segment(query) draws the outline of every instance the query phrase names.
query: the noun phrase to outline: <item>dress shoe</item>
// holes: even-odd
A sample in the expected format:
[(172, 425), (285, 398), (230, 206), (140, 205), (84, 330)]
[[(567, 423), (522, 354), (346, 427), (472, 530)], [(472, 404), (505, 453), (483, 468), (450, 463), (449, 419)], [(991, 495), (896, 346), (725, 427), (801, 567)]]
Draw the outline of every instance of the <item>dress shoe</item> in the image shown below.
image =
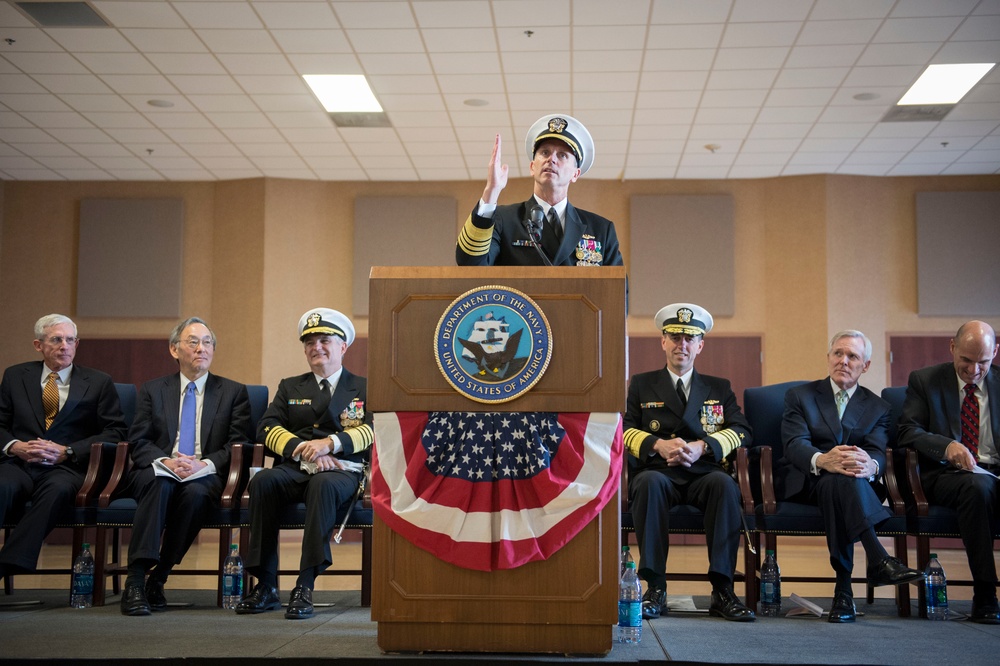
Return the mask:
[(127, 616), (142, 616), (151, 614), (151, 609), (146, 597), (143, 586), (138, 584), (126, 584), (122, 594), (120, 605), (121, 613)]
[(913, 582), (924, 579), (924, 574), (917, 570), (906, 567), (897, 559), (889, 555), (873, 566), (869, 566), (867, 572), (867, 580), (875, 587), (889, 585), (899, 585)]
[(754, 612), (741, 602), (731, 589), (727, 589), (722, 591), (713, 591), (711, 597), (711, 602), (709, 610), (709, 615), (723, 618), (730, 621), (739, 622), (752, 622), (756, 619)]
[(970, 621), (977, 623), (995, 625), (1000, 624), (1000, 605), (998, 605), (997, 599), (993, 598), (990, 602), (977, 604), (974, 600), (970, 617)]
[(294, 587), (291, 593), (289, 603), (285, 613), (285, 619), (305, 619), (312, 616), (314, 610), (312, 602), (312, 589), (299, 585)]
[(648, 620), (655, 619), (667, 614), (666, 595), (666, 589), (655, 587), (649, 587), (643, 595), (641, 607), (642, 618)]
[(167, 601), (164, 594), (164, 583), (150, 579), (146, 581), (145, 590), (145, 596), (151, 610), (159, 612), (167, 610)]
[(827, 620), (832, 623), (851, 623), (856, 621), (856, 611), (853, 599), (849, 594), (842, 592), (838, 592), (835, 597)]
[(256, 614), (280, 608), (281, 604), (276, 588), (262, 583), (258, 583), (249, 594), (238, 602), (235, 609), (236, 614)]

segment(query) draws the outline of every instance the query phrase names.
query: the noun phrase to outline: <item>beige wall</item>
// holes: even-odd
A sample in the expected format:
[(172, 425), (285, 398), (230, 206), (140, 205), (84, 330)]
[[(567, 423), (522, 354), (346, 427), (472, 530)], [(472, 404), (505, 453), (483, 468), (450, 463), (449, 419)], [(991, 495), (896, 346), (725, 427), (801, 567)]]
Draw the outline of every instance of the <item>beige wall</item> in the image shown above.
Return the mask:
[[(32, 357), (30, 328), (39, 315), (55, 311), (74, 316), (79, 200), (96, 197), (181, 197), (185, 202), (183, 314), (204, 316), (221, 339), (213, 370), (244, 382), (276, 385), (279, 378), (307, 370), (294, 334), (298, 316), (308, 308), (325, 305), (350, 313), (354, 203), (357, 196), (451, 196), (459, 202), (455, 233), (482, 192), (482, 182), (354, 183), (261, 179), (215, 183), (107, 183), (3, 182), (0, 191), (0, 368)], [(866, 384), (876, 391), (887, 384), (886, 339), (887, 332), (951, 333), (963, 318), (917, 317), (914, 194), (919, 191), (1000, 190), (1000, 176), (889, 178), (842, 176), (801, 176), (777, 179), (721, 181), (581, 181), (572, 188), (573, 204), (616, 220), (627, 266), (629, 254), (629, 200), (635, 194), (731, 194), (734, 200), (736, 315), (716, 321), (718, 333), (763, 335), (765, 383), (824, 376), (828, 337), (840, 328), (860, 328), (872, 338), (876, 350)], [(84, 344), (87, 337), (164, 337), (175, 321), (78, 318)], [(712, 270), (712, 247), (697, 257), (671, 257), (667, 247), (662, 271), (655, 277), (666, 284), (672, 271)], [(649, 313), (633, 313), (628, 324), (630, 335), (656, 335)], [(512, 180), (501, 202), (521, 201), (531, 192), (530, 180)], [(407, 232), (384, 242), (405, 244)], [(367, 321), (355, 322), (360, 333), (367, 332)], [(456, 237), (439, 239), (452, 246)]]

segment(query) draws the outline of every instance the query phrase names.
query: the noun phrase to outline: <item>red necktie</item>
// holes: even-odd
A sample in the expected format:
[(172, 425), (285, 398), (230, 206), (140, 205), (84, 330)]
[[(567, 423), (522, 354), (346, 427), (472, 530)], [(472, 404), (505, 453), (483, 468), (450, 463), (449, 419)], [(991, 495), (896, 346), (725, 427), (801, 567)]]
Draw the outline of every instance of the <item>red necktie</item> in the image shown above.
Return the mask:
[(962, 443), (967, 446), (973, 455), (978, 459), (980, 414), (978, 400), (975, 394), (976, 386), (973, 384), (967, 384), (964, 388), (966, 394), (961, 407), (961, 419)]

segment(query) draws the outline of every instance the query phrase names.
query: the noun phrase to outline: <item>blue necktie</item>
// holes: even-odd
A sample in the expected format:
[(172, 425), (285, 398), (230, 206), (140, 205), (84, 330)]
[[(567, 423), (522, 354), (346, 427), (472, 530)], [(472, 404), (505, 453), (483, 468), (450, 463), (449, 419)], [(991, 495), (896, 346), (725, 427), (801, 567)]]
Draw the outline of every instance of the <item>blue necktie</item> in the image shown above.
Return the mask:
[(179, 453), (187, 455), (194, 455), (195, 451), (195, 434), (196, 408), (196, 387), (194, 382), (189, 382), (184, 395), (181, 410), (179, 440), (178, 449)]

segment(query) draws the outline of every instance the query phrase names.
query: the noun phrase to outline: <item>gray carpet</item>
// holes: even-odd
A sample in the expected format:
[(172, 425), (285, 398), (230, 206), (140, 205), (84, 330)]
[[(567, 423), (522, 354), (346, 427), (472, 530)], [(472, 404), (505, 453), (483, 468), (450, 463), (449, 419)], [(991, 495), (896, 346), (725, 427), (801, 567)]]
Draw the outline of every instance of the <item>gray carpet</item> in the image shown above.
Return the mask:
[[(171, 604), (188, 604), (146, 617), (132, 618), (120, 616), (115, 596), (106, 607), (78, 610), (66, 607), (66, 592), (46, 590), (20, 590), (0, 602), (40, 599), (43, 605), (0, 608), (0, 659), (100, 660), (101, 664), (149, 659), (182, 659), (189, 664), (205, 661), (240, 663), (245, 666), (268, 659), (291, 661), (320, 658), (352, 662), (404, 664), (411, 661), (441, 660), (507, 662), (645, 662), (819, 664), (938, 665), (944, 660), (964, 666), (996, 663), (1000, 650), (1000, 628), (976, 625), (966, 621), (934, 622), (897, 618), (891, 600), (879, 600), (871, 607), (861, 602), (858, 610), (866, 613), (853, 625), (832, 625), (819, 618), (761, 618), (750, 624), (729, 623), (700, 612), (673, 612), (667, 617), (644, 623), (642, 642), (636, 646), (615, 644), (610, 654), (602, 658), (569, 658), (562, 656), (538, 656), (449, 654), (385, 655), (376, 645), (377, 627), (356, 591), (316, 593), (316, 601), (336, 604), (318, 610), (311, 620), (287, 621), (279, 610), (256, 616), (240, 616), (214, 607), (214, 592), (167, 589)], [(969, 602), (954, 602), (954, 611), (968, 612)], [(695, 597), (694, 605), (704, 608), (708, 598)], [(830, 599), (814, 599), (826, 609)]]

